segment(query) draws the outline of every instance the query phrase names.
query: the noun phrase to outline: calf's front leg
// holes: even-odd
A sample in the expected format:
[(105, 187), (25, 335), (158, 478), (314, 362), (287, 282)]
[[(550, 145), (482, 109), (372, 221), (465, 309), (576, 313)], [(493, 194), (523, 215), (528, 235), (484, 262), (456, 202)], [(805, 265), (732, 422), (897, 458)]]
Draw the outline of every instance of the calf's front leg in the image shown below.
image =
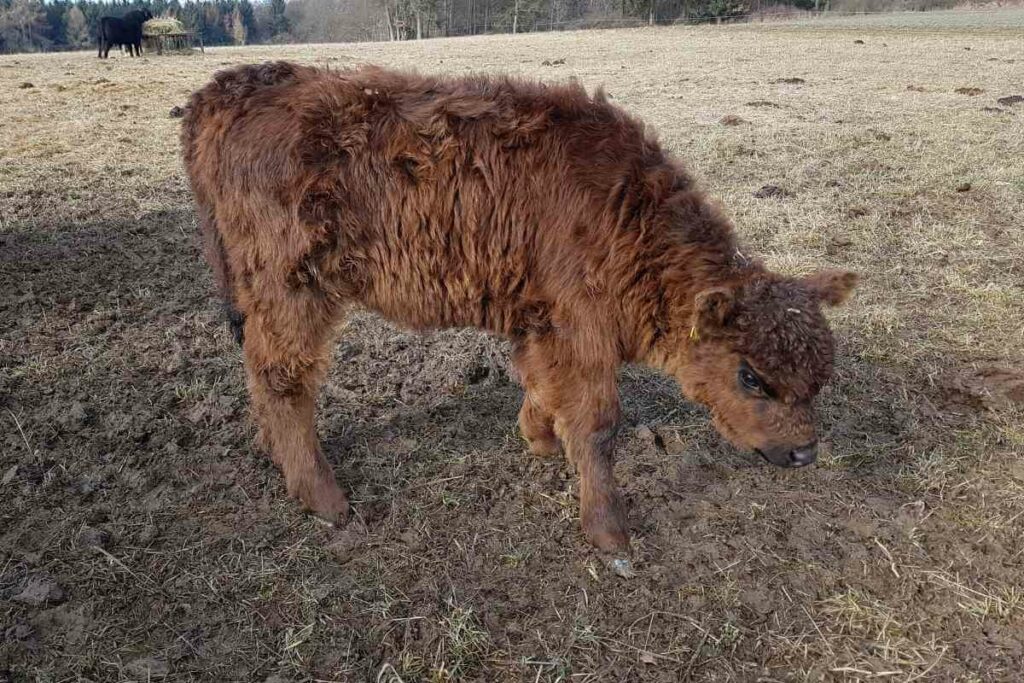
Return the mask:
[(580, 483), (580, 507), (582, 528), (587, 539), (602, 551), (621, 554), (629, 551), (629, 538), (626, 514), (618, 492), (613, 472), (614, 448), (620, 413), (613, 379), (611, 392), (604, 386), (576, 386), (581, 391), (579, 400), (567, 404), (556, 414), (555, 427), (565, 447), (568, 458), (576, 467)]
[(516, 364), (527, 392), (519, 416), (521, 429), (533, 452), (549, 453), (563, 447), (569, 460), (576, 468), (580, 482), (580, 510), (582, 527), (587, 540), (602, 551), (621, 554), (629, 551), (629, 539), (626, 515), (613, 476), (614, 445), (620, 417), (620, 409), (614, 369), (610, 367), (593, 367), (581, 365), (562, 346), (536, 340), (517, 348), (515, 356)]

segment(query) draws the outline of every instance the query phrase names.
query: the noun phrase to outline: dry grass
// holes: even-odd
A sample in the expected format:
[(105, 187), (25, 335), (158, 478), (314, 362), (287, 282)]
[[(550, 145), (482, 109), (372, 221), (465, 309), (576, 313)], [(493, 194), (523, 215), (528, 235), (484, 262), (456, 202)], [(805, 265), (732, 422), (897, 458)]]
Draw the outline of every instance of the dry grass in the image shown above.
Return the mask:
[[(1021, 93), (1020, 13), (943, 13), (846, 23), (626, 30), (386, 44), (215, 49), (201, 56), (98, 60), (86, 53), (3, 57), (0, 68), (0, 420), (7, 427), (0, 456), (0, 680), (191, 680), (490, 681), (1017, 680), (1023, 667), (1024, 416), (1012, 385), (1024, 358), (1024, 108), (995, 100)], [(528, 459), (513, 428), (519, 393), (504, 374), (505, 346), (467, 331), (418, 337), (361, 314), (351, 321), (324, 394), (320, 427), (328, 453), (352, 494), (357, 517), (346, 530), (330, 530), (296, 512), (271, 465), (250, 450), (239, 355), (228, 340), (192, 239), (194, 221), (177, 153), (177, 121), (167, 113), (223, 65), (284, 57), (339, 68), (364, 61), (454, 73), (483, 70), (604, 85), (616, 101), (646, 119), (727, 207), (750, 249), (787, 273), (850, 266), (867, 276), (853, 303), (832, 315), (841, 346), (836, 380), (820, 399), (828, 439), (821, 466), (798, 474), (767, 470), (718, 441), (701, 411), (680, 401), (672, 383), (631, 367), (622, 373), (626, 418), (618, 474), (632, 509), (639, 577), (625, 582), (609, 573), (578, 535), (574, 480), (562, 462)], [(30, 577), (49, 576), (68, 593), (64, 604), (28, 606), (14, 599)], [(658, 439), (639, 439), (629, 426), (647, 424)], [(760, 200), (753, 194), (767, 184), (785, 191)]]
[(921, 12), (915, 11), (893, 13), (884, 12), (856, 15), (825, 15), (800, 18), (784, 22), (784, 26), (798, 26), (819, 28), (866, 29), (872, 32), (879, 32), (895, 30), (936, 31), (975, 31), (990, 32), (996, 30), (1017, 31), (1024, 22), (1024, 8), (1009, 6), (1013, 3), (1003, 3), (1002, 7), (995, 6)]

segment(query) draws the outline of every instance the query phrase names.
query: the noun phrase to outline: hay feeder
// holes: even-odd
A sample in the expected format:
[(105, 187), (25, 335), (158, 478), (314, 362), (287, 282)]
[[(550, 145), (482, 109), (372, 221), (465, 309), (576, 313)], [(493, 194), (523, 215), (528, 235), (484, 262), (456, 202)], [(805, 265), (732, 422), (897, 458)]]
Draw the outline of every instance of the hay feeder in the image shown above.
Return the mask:
[(148, 53), (155, 52), (158, 56), (167, 53), (191, 53), (198, 39), (198, 45), (200, 52), (205, 53), (201, 35), (186, 30), (181, 22), (172, 17), (158, 17), (143, 23), (143, 49)]

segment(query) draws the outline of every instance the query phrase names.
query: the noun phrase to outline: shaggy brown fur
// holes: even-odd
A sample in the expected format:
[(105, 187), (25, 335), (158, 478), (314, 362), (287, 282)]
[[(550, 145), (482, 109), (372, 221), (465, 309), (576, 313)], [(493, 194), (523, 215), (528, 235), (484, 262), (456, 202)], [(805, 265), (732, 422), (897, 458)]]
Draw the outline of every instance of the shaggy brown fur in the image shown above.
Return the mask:
[(223, 71), (191, 98), (182, 133), (184, 157), (196, 198), (208, 257), (240, 338), (244, 322), (244, 354), (254, 414), (273, 458), (283, 470), (289, 491), (314, 512), (332, 521), (347, 515), (347, 501), (322, 455), (314, 429), (314, 396), (328, 363), (333, 331), (351, 304), (360, 304), (414, 329), (474, 326), (514, 340), (514, 361), (526, 389), (519, 425), (534, 454), (564, 450), (579, 471), (582, 525), (589, 540), (606, 551), (628, 550), (627, 522), (612, 476), (612, 454), (619, 414), (615, 369), (627, 361), (644, 362), (676, 376), (687, 396), (709, 406), (720, 433), (740, 447), (757, 449), (776, 464), (801, 465), (814, 460), (815, 431), (812, 400), (831, 373), (834, 343), (818, 303), (838, 304), (854, 286), (852, 273), (826, 273), (800, 280), (779, 277), (740, 254), (729, 224), (639, 122), (597, 94), (591, 98), (579, 86), (549, 86), (500, 78), (436, 78), (370, 68), (332, 73), (282, 62)]

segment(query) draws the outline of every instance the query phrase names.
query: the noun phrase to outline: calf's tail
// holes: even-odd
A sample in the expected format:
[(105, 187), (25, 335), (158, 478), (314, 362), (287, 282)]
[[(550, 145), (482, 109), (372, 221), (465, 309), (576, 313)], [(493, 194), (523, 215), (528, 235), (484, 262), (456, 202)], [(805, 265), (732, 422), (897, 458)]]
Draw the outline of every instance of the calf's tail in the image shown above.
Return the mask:
[(215, 161), (215, 155), (200, 154), (198, 138), (202, 125), (203, 108), (197, 98), (198, 92), (184, 108), (181, 136), (183, 157), (196, 202), (199, 235), (205, 258), (211, 268), (216, 288), (222, 301), (233, 338), (241, 346), (244, 339), (245, 316), (237, 307), (234, 294), (235, 289), (232, 270), (223, 236), (219, 228), (210, 194), (207, 189), (210, 167)]
[[(316, 72), (312, 69), (285, 62), (270, 62), (261, 64), (241, 66), (217, 73), (212, 81), (192, 95), (182, 118), (181, 140), (183, 157), (195, 197), (199, 215), (199, 228), (206, 258), (212, 269), (219, 292), (224, 301), (228, 319), (234, 338), (241, 344), (244, 336), (245, 316), (239, 310), (234, 297), (235, 288), (231, 263), (215, 213), (212, 199), (222, 182), (219, 176), (221, 132), (230, 127), (231, 120), (244, 115), (252, 98), (266, 89), (285, 85)], [(204, 135), (204, 127), (211, 129)]]
[(199, 205), (199, 228), (205, 257), (212, 270), (217, 289), (223, 303), (232, 335), (238, 345), (242, 345), (244, 338), (245, 316), (237, 307), (235, 301), (231, 267), (227, 257), (227, 252), (215, 218), (210, 207)]

